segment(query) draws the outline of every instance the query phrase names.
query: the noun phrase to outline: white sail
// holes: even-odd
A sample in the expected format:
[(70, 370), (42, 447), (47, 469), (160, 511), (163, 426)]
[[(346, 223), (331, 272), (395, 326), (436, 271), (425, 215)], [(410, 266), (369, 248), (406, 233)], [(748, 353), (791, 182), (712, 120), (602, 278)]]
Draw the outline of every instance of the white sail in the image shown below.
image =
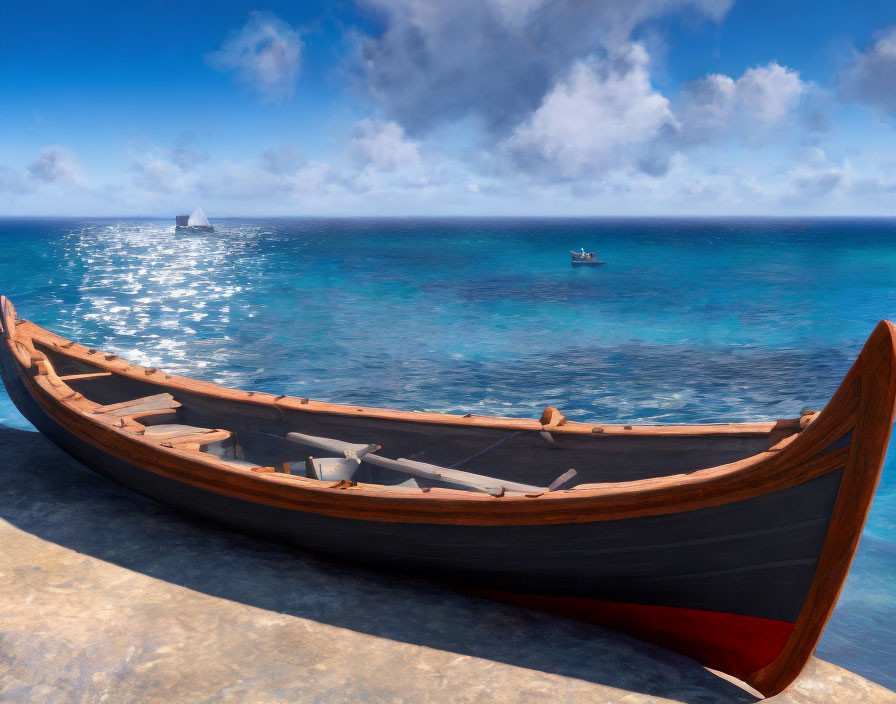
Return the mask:
[(197, 207), (190, 216), (188, 222), (188, 226), (195, 227), (208, 227), (210, 224), (200, 204)]

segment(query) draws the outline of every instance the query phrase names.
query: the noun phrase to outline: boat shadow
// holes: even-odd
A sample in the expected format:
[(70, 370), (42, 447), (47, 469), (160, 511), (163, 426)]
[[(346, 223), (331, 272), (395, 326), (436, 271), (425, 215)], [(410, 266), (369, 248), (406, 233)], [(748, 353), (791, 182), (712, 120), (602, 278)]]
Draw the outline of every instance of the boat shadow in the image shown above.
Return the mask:
[(0, 425), (0, 518), (30, 534), (60, 546), (194, 591), (263, 609), (387, 639), (684, 702), (756, 702), (757, 698), (685, 657), (603, 628), (461, 594), (436, 584), (347, 565), (228, 531), (162, 507), (95, 475), (39, 434)]

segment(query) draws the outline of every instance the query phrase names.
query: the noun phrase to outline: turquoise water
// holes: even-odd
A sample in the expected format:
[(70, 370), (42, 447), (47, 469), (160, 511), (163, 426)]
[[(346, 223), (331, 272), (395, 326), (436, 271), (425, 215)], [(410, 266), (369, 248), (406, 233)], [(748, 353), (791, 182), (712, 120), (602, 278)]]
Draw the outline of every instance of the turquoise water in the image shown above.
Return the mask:
[[(804, 407), (820, 408), (830, 396), (878, 319), (896, 320), (896, 220), (622, 219), (305, 219), (217, 221), (214, 234), (175, 234), (171, 220), (0, 220), (0, 286), (24, 316), (63, 335), (114, 352), (133, 361), (228, 385), (342, 402), (426, 410), (537, 417), (545, 405), (559, 406), (571, 419), (610, 422), (713, 422), (793, 417)], [(874, 503), (859, 556), (818, 654), (894, 688), (896, 609), (896, 468), (890, 457)], [(595, 250), (605, 266), (571, 267), (569, 249)], [(0, 424), (28, 427), (0, 391)]]

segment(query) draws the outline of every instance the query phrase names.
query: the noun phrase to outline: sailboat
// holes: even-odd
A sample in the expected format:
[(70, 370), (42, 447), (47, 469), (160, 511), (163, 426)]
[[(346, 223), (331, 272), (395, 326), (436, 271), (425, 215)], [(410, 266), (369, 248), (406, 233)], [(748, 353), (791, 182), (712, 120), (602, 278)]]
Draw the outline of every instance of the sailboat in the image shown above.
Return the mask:
[(199, 203), (196, 208), (190, 216), (180, 215), (176, 216), (176, 231), (189, 230), (213, 232), (214, 228), (209, 222), (205, 213)]

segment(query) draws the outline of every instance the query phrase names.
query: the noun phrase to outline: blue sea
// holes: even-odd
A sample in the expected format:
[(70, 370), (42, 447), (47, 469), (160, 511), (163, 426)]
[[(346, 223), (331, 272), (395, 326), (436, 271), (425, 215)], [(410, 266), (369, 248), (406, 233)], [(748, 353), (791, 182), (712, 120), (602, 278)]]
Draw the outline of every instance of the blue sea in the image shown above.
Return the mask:
[[(341, 402), (445, 412), (538, 417), (545, 405), (559, 406), (570, 419), (625, 423), (679, 423), (762, 420), (796, 416), (803, 407), (820, 408), (827, 402), (878, 319), (896, 320), (896, 219), (238, 219), (214, 221), (214, 234), (175, 234), (172, 220), (132, 219), (0, 219), (0, 291), (11, 298), (22, 315), (65, 336), (116, 353), (135, 362), (231, 386)], [(851, 576), (816, 654), (896, 690), (896, 454), (891, 451)], [(0, 425), (30, 428), (0, 389)], [(594, 250), (605, 265), (572, 267), (569, 249)]]

